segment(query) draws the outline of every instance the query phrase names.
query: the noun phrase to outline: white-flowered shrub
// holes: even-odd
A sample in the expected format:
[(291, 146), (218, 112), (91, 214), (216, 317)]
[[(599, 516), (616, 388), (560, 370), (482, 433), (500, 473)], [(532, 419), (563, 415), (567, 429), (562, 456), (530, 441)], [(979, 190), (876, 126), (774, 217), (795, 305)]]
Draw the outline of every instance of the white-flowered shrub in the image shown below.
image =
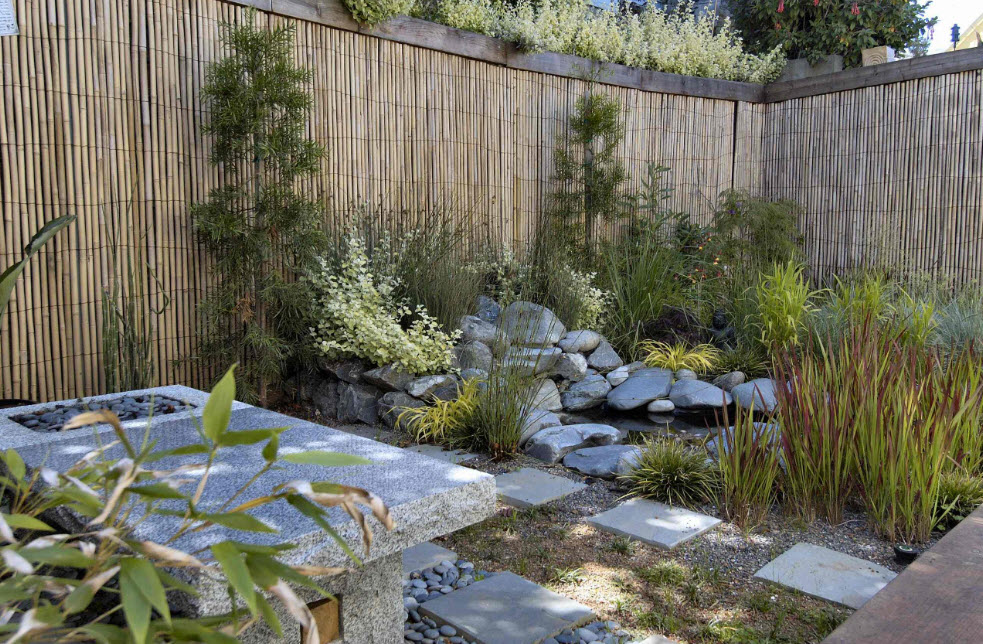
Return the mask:
[(434, 18), (436, 22), (458, 29), (494, 36), (498, 35), (500, 16), (491, 0), (443, 0), (437, 5)]
[(374, 25), (390, 19), (398, 15), (408, 14), (415, 4), (415, 0), (343, 0), (356, 22), (367, 25)]
[(581, 272), (571, 267), (567, 267), (566, 272), (567, 286), (568, 290), (567, 297), (578, 304), (577, 320), (572, 321), (572, 328), (583, 329), (600, 329), (604, 321), (604, 317), (611, 305), (611, 293), (595, 286), (596, 273)]
[(373, 273), (363, 238), (352, 234), (345, 239), (345, 253), (338, 268), (321, 259), (320, 270), (309, 276), (316, 298), (314, 309), (315, 327), (311, 330), (318, 353), (329, 358), (358, 358), (380, 366), (394, 363), (408, 373), (423, 374), (446, 371), (451, 367), (453, 345), (460, 333), (450, 334), (443, 331), (437, 321), (421, 305), (413, 309), (393, 295), (399, 285), (397, 279)]

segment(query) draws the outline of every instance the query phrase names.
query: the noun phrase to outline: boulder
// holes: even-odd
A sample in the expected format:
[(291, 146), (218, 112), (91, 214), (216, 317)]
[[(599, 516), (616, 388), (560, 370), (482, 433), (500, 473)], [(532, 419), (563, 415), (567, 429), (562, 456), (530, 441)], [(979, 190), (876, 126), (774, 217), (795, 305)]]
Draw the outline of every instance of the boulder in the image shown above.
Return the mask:
[(321, 378), (319, 382), (310, 389), (310, 398), (312, 406), (323, 416), (333, 418), (337, 416), (338, 408), (338, 390), (339, 382), (333, 379)]
[(477, 310), (476, 317), (486, 322), (494, 324), (498, 321), (501, 313), (501, 307), (491, 298), (480, 294), (477, 298)]
[(572, 384), (566, 391), (561, 394), (561, 400), (564, 409), (570, 411), (579, 411), (599, 406), (604, 402), (609, 391), (611, 391), (611, 386), (605, 378), (599, 374), (585, 377), (582, 381)]
[(607, 403), (610, 408), (622, 411), (632, 410), (642, 406), (656, 399), (667, 397), (672, 387), (672, 372), (666, 369), (654, 368), (646, 368), (635, 372), (622, 384), (612, 390), (607, 396)]
[(606, 378), (613, 387), (617, 387), (629, 379), (630, 373), (625, 365), (615, 369), (607, 374)]
[(601, 373), (606, 373), (624, 365), (623, 361), (618, 355), (611, 345), (606, 341), (602, 341), (594, 351), (590, 355), (588, 359), (588, 366), (595, 369)]
[(551, 463), (556, 463), (570, 452), (587, 447), (605, 445), (610, 445), (619, 439), (619, 431), (611, 426), (599, 424), (579, 424), (575, 425), (556, 426), (544, 429), (532, 436), (526, 443), (525, 452), (532, 457)]
[(732, 371), (716, 378), (712, 383), (715, 385), (726, 391), (731, 391), (735, 387), (746, 382), (746, 375), (740, 371)]
[(640, 447), (629, 445), (607, 445), (580, 449), (572, 452), (563, 458), (563, 466), (577, 471), (584, 475), (610, 479), (630, 472), (637, 464), (642, 453)]
[(697, 380), (683, 380), (675, 382), (669, 394), (670, 399), (678, 410), (691, 411), (702, 411), (722, 408), (723, 406), (730, 405), (733, 401), (731, 394), (712, 384)]
[(318, 365), (322, 370), (333, 375), (340, 380), (350, 383), (356, 383), (360, 382), (362, 374), (369, 368), (359, 360), (335, 360), (333, 361), (321, 360)]
[(400, 369), (397, 365), (393, 364), (369, 370), (363, 373), (361, 377), (364, 382), (378, 387), (384, 391), (402, 391), (410, 381), (413, 380), (413, 376)]
[(562, 354), (561, 350), (557, 348), (510, 347), (506, 352), (503, 364), (506, 368), (517, 371), (521, 375), (541, 375), (549, 373), (553, 370)]
[(682, 368), (676, 371), (675, 376), (676, 380), (698, 380), (698, 376), (695, 371), (690, 369)]
[(566, 333), (557, 345), (566, 353), (587, 353), (596, 349), (603, 339), (599, 333), (588, 330), (576, 330)]
[(466, 381), (474, 379), (486, 381), (489, 377), (489, 372), (482, 369), (471, 368), (467, 368), (460, 371), (460, 376), (463, 381)]
[(544, 409), (552, 412), (559, 411), (563, 408), (559, 391), (555, 382), (549, 379), (541, 379), (531, 386), (530, 395), (531, 399), (529, 405), (534, 408)]
[(558, 359), (550, 375), (566, 380), (578, 382), (584, 379), (587, 374), (587, 361), (585, 357), (578, 353), (563, 353)]
[(519, 447), (523, 447), (529, 438), (546, 428), (558, 426), (562, 425), (560, 418), (555, 413), (542, 409), (532, 409), (524, 414), (522, 425)]
[(496, 326), (475, 316), (463, 316), (459, 323), (459, 327), (462, 333), (461, 338), (462, 342), (468, 342), (477, 341), (489, 346), (495, 344), (499, 332)]
[(650, 402), (647, 407), (647, 411), (652, 414), (671, 414), (675, 409), (675, 405), (671, 400), (665, 399), (658, 399)]
[(753, 406), (754, 410), (769, 414), (774, 412), (778, 405), (774, 381), (768, 378), (759, 378), (736, 386), (730, 391), (737, 405), (743, 408), (749, 408)]
[(548, 309), (530, 302), (518, 301), (509, 305), (502, 314), (501, 319), (502, 331), (512, 344), (537, 347), (546, 347), (555, 345), (566, 333), (566, 329), (560, 320)]
[(625, 365), (625, 369), (627, 370), (629, 374), (633, 373), (637, 371), (648, 367), (645, 362), (641, 361), (637, 361)]
[(338, 409), (337, 416), (339, 421), (343, 423), (361, 422), (367, 424), (375, 424), (378, 419), (377, 401), (380, 396), (380, 392), (375, 386), (342, 382), (339, 386)]
[(456, 384), (456, 380), (454, 376), (450, 375), (431, 375), (417, 378), (408, 383), (405, 389), (408, 394), (412, 396), (426, 401), (432, 398), (435, 391), (441, 388)]
[(402, 392), (389, 392), (384, 394), (377, 402), (377, 411), (380, 422), (381, 421), (389, 427), (393, 429), (407, 430), (405, 421), (401, 423), (397, 422), (401, 413), (408, 408), (416, 408), (425, 407), (426, 403)]
[(458, 359), (458, 362), (461, 369), (479, 369), (487, 372), (490, 370), (493, 360), (493, 353), (490, 347), (486, 344), (477, 340), (473, 340), (461, 344), (454, 348), (454, 352)]

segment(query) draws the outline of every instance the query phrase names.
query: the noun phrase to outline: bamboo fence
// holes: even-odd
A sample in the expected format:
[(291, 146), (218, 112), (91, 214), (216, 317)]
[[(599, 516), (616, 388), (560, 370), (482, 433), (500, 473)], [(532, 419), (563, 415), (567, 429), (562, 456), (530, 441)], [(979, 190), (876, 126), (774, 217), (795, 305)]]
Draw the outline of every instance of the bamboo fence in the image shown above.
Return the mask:
[[(218, 0), (14, 0), (22, 34), (0, 40), (0, 214), (0, 267), (11, 263), (42, 223), (64, 213), (80, 219), (45, 247), (21, 278), (0, 329), (0, 397), (52, 400), (104, 392), (101, 295), (115, 277), (106, 230), (114, 224), (122, 251), (144, 256), (149, 267), (144, 278), (148, 307), (171, 303), (153, 323), (156, 382), (208, 387), (215, 374), (192, 359), (201, 327), (198, 305), (214, 279), (211, 260), (194, 239), (188, 210), (220, 182), (201, 129), (209, 117), (200, 95), (208, 64), (222, 57), (221, 23), (243, 20), (245, 7)], [(981, 274), (981, 169), (980, 74), (971, 72), (771, 103), (719, 97), (732, 90), (657, 92), (601, 79), (600, 90), (617, 96), (625, 107), (626, 131), (622, 154), (636, 190), (649, 162), (670, 166), (671, 207), (707, 223), (719, 192), (734, 187), (801, 201), (810, 259), (823, 272), (861, 264), (876, 238), (889, 238), (882, 257), (972, 277)], [(313, 70), (314, 111), (308, 130), (329, 152), (312, 188), (324, 197), (332, 230), (339, 231), (353, 204), (367, 203), (401, 227), (426, 226), (425, 214), (450, 202), (499, 244), (516, 245), (531, 239), (550, 183), (554, 152), (575, 102), (590, 86), (581, 78), (526, 69), (261, 11), (262, 23), (296, 25), (296, 60)]]

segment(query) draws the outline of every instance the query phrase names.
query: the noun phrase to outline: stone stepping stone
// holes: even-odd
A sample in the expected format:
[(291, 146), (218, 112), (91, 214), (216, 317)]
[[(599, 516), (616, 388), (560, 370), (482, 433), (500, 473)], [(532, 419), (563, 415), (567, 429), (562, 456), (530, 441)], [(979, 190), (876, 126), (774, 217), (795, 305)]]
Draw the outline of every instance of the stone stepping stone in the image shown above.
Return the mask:
[(664, 549), (671, 549), (704, 533), (721, 523), (719, 519), (682, 508), (642, 499), (633, 499), (627, 502), (587, 520), (588, 523), (603, 531), (631, 538)]
[(508, 505), (518, 508), (528, 508), (542, 505), (561, 498), (584, 489), (586, 485), (563, 477), (557, 476), (532, 468), (524, 468), (496, 476), (496, 483), (499, 498)]
[(413, 572), (421, 571), (439, 564), (443, 561), (456, 561), (458, 558), (456, 553), (450, 550), (429, 542), (424, 542), (402, 551), (403, 574), (404, 578), (409, 576)]
[(419, 612), (437, 621), (454, 627), (467, 639), (480, 644), (536, 644), (569, 628), (575, 628), (594, 619), (592, 611), (583, 605), (509, 572), (503, 572), (491, 576), (481, 581), (420, 605)]
[(447, 450), (440, 445), (425, 444), (421, 445), (413, 445), (405, 449), (452, 464), (458, 464), (478, 457), (478, 455), (465, 452), (461, 450)]
[(667, 638), (661, 635), (656, 634), (651, 636), (640, 642), (637, 644), (679, 644), (675, 641)]
[(896, 573), (879, 565), (825, 548), (806, 543), (799, 543), (763, 567), (753, 577), (797, 590), (806, 594), (857, 609), (896, 577)]

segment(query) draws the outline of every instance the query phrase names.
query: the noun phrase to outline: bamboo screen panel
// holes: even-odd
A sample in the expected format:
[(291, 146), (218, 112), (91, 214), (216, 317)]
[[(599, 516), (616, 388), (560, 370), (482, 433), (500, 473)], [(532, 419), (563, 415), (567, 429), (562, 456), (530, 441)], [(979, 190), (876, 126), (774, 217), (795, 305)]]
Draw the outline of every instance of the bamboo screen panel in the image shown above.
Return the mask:
[(805, 208), (801, 219), (809, 262), (821, 277), (867, 266), (895, 267), (953, 277), (964, 283), (983, 278), (983, 131), (981, 71), (971, 71), (791, 100), (768, 105), (763, 125), (763, 173), (760, 182), (767, 197), (795, 199)]
[[(200, 324), (198, 304), (214, 279), (209, 258), (198, 246), (191, 231), (189, 208), (219, 182), (218, 172), (208, 164), (209, 144), (200, 133), (207, 116), (199, 97), (207, 65), (221, 56), (220, 23), (243, 19), (243, 8), (215, 0), (14, 0), (22, 35), (0, 39), (0, 213), (0, 266), (8, 266), (42, 223), (62, 214), (76, 214), (80, 219), (44, 248), (20, 279), (0, 331), (0, 397), (52, 400), (105, 392), (102, 358), (102, 291), (112, 282), (112, 248), (148, 264), (146, 307), (170, 304), (155, 323), (156, 384), (182, 383), (207, 388), (216, 374), (193, 361)], [(314, 71), (315, 108), (310, 133), (327, 146), (328, 156), (314, 186), (328, 205), (330, 227), (337, 232), (352, 204), (369, 202), (400, 226), (425, 225), (425, 215), (434, 205), (452, 204), (502, 244), (521, 244), (533, 234), (552, 170), (553, 150), (575, 102), (588, 88), (584, 81), (523, 71), (292, 19), (297, 27), (297, 59)], [(755, 133), (762, 106), (601, 85), (602, 90), (618, 95), (627, 109), (624, 156), (636, 188), (649, 162), (671, 166), (672, 206), (707, 222), (717, 193), (734, 185), (753, 188), (760, 173)], [(276, 22), (289, 20), (260, 13), (258, 20)], [(735, 147), (741, 152), (735, 173)]]

